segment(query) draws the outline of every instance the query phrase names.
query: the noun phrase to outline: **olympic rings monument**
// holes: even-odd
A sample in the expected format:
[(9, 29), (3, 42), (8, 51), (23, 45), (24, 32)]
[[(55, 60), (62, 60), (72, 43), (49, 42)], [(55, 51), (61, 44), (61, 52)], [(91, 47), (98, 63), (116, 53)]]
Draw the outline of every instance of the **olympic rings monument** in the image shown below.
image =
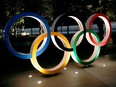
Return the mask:
[[(52, 29), (50, 31), (50, 28), (48, 24), (44, 18), (37, 14), (29, 12), (24, 12), (26, 13), (22, 13), (15, 16), (8, 22), (5, 28), (5, 40), (4, 40), (7, 47), (10, 52), (14, 55), (19, 58), (26, 59), (30, 59), (31, 62), (35, 69), (36, 69), (42, 73), (43, 74), (48, 75), (55, 74), (61, 71), (68, 63), (70, 59), (70, 55), (71, 56), (73, 60), (77, 63), (84, 65), (88, 65), (94, 62), (98, 57), (100, 53), (101, 47), (102, 46), (106, 45), (109, 41), (111, 36), (112, 31), (111, 24), (107, 16), (103, 14), (94, 14), (90, 16), (87, 20), (85, 24), (86, 25), (86, 29), (84, 29), (84, 28), (81, 21), (76, 17), (74, 16), (67, 16), (70, 18), (76, 21), (77, 25), (78, 25), (80, 30), (75, 33), (72, 38), (70, 42), (68, 40), (64, 35), (58, 32), (54, 32), (54, 29), (57, 22), (63, 15), (63, 14), (57, 17), (54, 21), (52, 25)], [(18, 19), (26, 17), (32, 18), (38, 21), (43, 28), (44, 33), (43, 33), (36, 38), (33, 42), (31, 46), (30, 53), (25, 53), (17, 52), (12, 46), (9, 39), (9, 32), (13, 23), (15, 23)], [(55, 46), (55, 47), (64, 52), (63, 58), (62, 59), (60, 63), (56, 66), (52, 68), (48, 69), (42, 68), (39, 64), (37, 60), (37, 56), (41, 55), (46, 49), (48, 46), (50, 42), (51, 40)], [(93, 52), (89, 58), (85, 60), (81, 60), (76, 49), (76, 48), (81, 42), (83, 40), (84, 34), (85, 34), (87, 40), (94, 48)], [(92, 29), (91, 30), (92, 26), (93, 21), (98, 17), (103, 20), (106, 28), (106, 33), (102, 41), (100, 41), (99, 37)], [(62, 43), (64, 47), (65, 48), (60, 47), (60, 45), (58, 45), (56, 41), (55, 36), (57, 36)], [(41, 45), (38, 49), (38, 47), (41, 42), (43, 43)], [(86, 33), (84, 33), (85, 31)]]

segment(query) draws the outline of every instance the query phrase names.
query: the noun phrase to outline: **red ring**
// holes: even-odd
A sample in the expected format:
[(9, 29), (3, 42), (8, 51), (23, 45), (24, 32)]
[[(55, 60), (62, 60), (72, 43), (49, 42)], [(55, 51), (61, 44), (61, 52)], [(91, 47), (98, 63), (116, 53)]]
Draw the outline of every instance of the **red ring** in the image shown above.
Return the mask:
[[(96, 18), (100, 16), (104, 17), (107, 21), (109, 25), (108, 25), (110, 29), (109, 30), (109, 34), (107, 38), (104, 42), (102, 42), (105, 38), (104, 36), (104, 39), (99, 43), (96, 41), (95, 40), (91, 35), (89, 32), (89, 36), (92, 42), (97, 46), (103, 46), (107, 44), (109, 42), (112, 32), (110, 20), (109, 21), (108, 17), (105, 16), (107, 15), (101, 14), (93, 14), (93, 15), (89, 17), (86, 24), (87, 24), (86, 29), (89, 29), (90, 30), (92, 26), (91, 26), (95, 18)], [(101, 19), (105, 22), (102, 18)], [(107, 29), (107, 27), (105, 28)], [(108, 30), (106, 30), (106, 31), (107, 31)]]

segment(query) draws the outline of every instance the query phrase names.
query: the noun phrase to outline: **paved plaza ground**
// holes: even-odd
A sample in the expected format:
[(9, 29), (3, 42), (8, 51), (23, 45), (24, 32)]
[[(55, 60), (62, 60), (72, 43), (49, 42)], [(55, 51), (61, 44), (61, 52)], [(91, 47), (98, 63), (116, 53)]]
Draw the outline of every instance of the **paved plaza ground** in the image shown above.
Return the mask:
[[(33, 67), (30, 61), (31, 60), (26, 60), (18, 58), (11, 54), (6, 47), (3, 41), (1, 39), (0, 46), (0, 87), (116, 87), (116, 67), (115, 69), (116, 63), (116, 44), (114, 43), (110, 43), (106, 46), (101, 48), (101, 51), (98, 59), (88, 67), (84, 67), (80, 66), (77, 64), (71, 59), (65, 69), (62, 70), (59, 74), (52, 76), (46, 76), (42, 74)], [(45, 53), (41, 56), (40, 57), (39, 63), (44, 67), (53, 65), (57, 64), (60, 60), (61, 59), (56, 59), (56, 56), (62, 58), (62, 52), (54, 48), (51, 48), (54, 46), (50, 46)], [(85, 56), (89, 53), (86, 49), (90, 50), (88, 51), (92, 50), (87, 48), (90, 48), (85, 46), (86, 48), (84, 52), (83, 49), (79, 48), (80, 56)], [(29, 52), (29, 47), (25, 47), (23, 48), (17, 47), (17, 50), (21, 50), (25, 51), (28, 50)], [(54, 53), (52, 52), (56, 52), (56, 54)], [(114, 36), (116, 35), (115, 33)]]

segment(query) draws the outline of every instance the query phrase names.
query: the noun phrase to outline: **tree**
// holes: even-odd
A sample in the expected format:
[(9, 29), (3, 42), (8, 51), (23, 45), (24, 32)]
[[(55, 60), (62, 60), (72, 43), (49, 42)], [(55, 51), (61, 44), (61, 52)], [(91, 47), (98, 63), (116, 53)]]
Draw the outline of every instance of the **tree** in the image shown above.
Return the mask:
[(40, 10), (41, 14), (47, 21), (51, 26), (51, 23), (53, 19), (53, 10), (54, 12), (53, 7), (50, 1), (51, 0), (42, 0), (41, 2), (41, 6)]
[[(93, 14), (96, 13), (101, 13), (106, 15), (111, 19), (115, 20), (116, 18), (116, 9), (115, 11), (116, 5), (116, 0), (52, 0), (53, 5), (54, 9), (55, 19), (58, 16), (63, 13), (67, 13), (69, 15), (73, 15), (79, 18), (83, 24), (84, 26), (85, 24), (85, 23), (88, 17)], [(100, 39), (103, 39), (103, 35), (104, 31), (103, 32), (104, 23), (100, 18), (96, 18), (94, 21), (95, 24), (96, 22), (97, 26), (98, 26)], [(69, 24), (72, 24), (70, 23), (69, 23), (69, 20), (68, 23)], [(70, 21), (71, 22), (73, 21)], [(67, 30), (68, 32), (68, 29)]]
[(3, 29), (4, 28), (7, 21), (7, 18), (5, 14), (5, 5), (4, 1), (0, 0), (0, 30), (2, 28)]
[(5, 10), (6, 14), (6, 15), (8, 18), (9, 19), (22, 12), (24, 12), (24, 6), (22, 2), (22, 0), (14, 0), (16, 1), (12, 0), (5, 0), (5, 5), (6, 9), (5, 7), (6, 12)]
[[(33, 0), (35, 1), (31, 0), (24, 0), (23, 3), (24, 1), (24, 6), (25, 12), (33, 12), (38, 14), (42, 16), (46, 19), (49, 24), (51, 24), (51, 22), (53, 19), (53, 11), (52, 6), (49, 0)], [(24, 18), (26, 19), (24, 20), (29, 22), (24, 24), (26, 24), (26, 27), (33, 27), (31, 26), (35, 27), (39, 27), (38, 22), (34, 20)]]
[(116, 0), (109, 0), (110, 4), (109, 2), (108, 8), (109, 8), (107, 12), (107, 14), (109, 17), (111, 21), (116, 21)]
[(10, 19), (16, 15), (24, 11), (24, 9), (23, 5), (22, 0), (1, 0), (0, 3), (1, 3), (0, 7), (1, 5), (0, 13), (1, 11), (0, 15), (1, 13), (0, 17), (2, 21), (1, 23), (0, 23), (2, 27), (6, 27), (5, 26)]

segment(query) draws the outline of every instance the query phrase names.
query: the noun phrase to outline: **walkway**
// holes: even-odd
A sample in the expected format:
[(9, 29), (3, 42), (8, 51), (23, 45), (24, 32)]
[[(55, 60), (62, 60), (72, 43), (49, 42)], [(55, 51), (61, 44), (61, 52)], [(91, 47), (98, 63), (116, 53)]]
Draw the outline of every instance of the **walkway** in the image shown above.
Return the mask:
[[(116, 87), (116, 54), (112, 54), (108, 55), (100, 56), (97, 61), (94, 62), (91, 66), (87, 67), (81, 67), (72, 61), (70, 61), (70, 62), (64, 70), (62, 70), (60, 74), (53, 76), (45, 76), (33, 68), (28, 70), (23, 70), (23, 72), (20, 72), (7, 74), (8, 72), (4, 72), (7, 73), (3, 75), (1, 75), (0, 80), (0, 87)], [(12, 70), (12, 66), (9, 71), (10, 73)], [(2, 69), (1, 70), (2, 72)]]

